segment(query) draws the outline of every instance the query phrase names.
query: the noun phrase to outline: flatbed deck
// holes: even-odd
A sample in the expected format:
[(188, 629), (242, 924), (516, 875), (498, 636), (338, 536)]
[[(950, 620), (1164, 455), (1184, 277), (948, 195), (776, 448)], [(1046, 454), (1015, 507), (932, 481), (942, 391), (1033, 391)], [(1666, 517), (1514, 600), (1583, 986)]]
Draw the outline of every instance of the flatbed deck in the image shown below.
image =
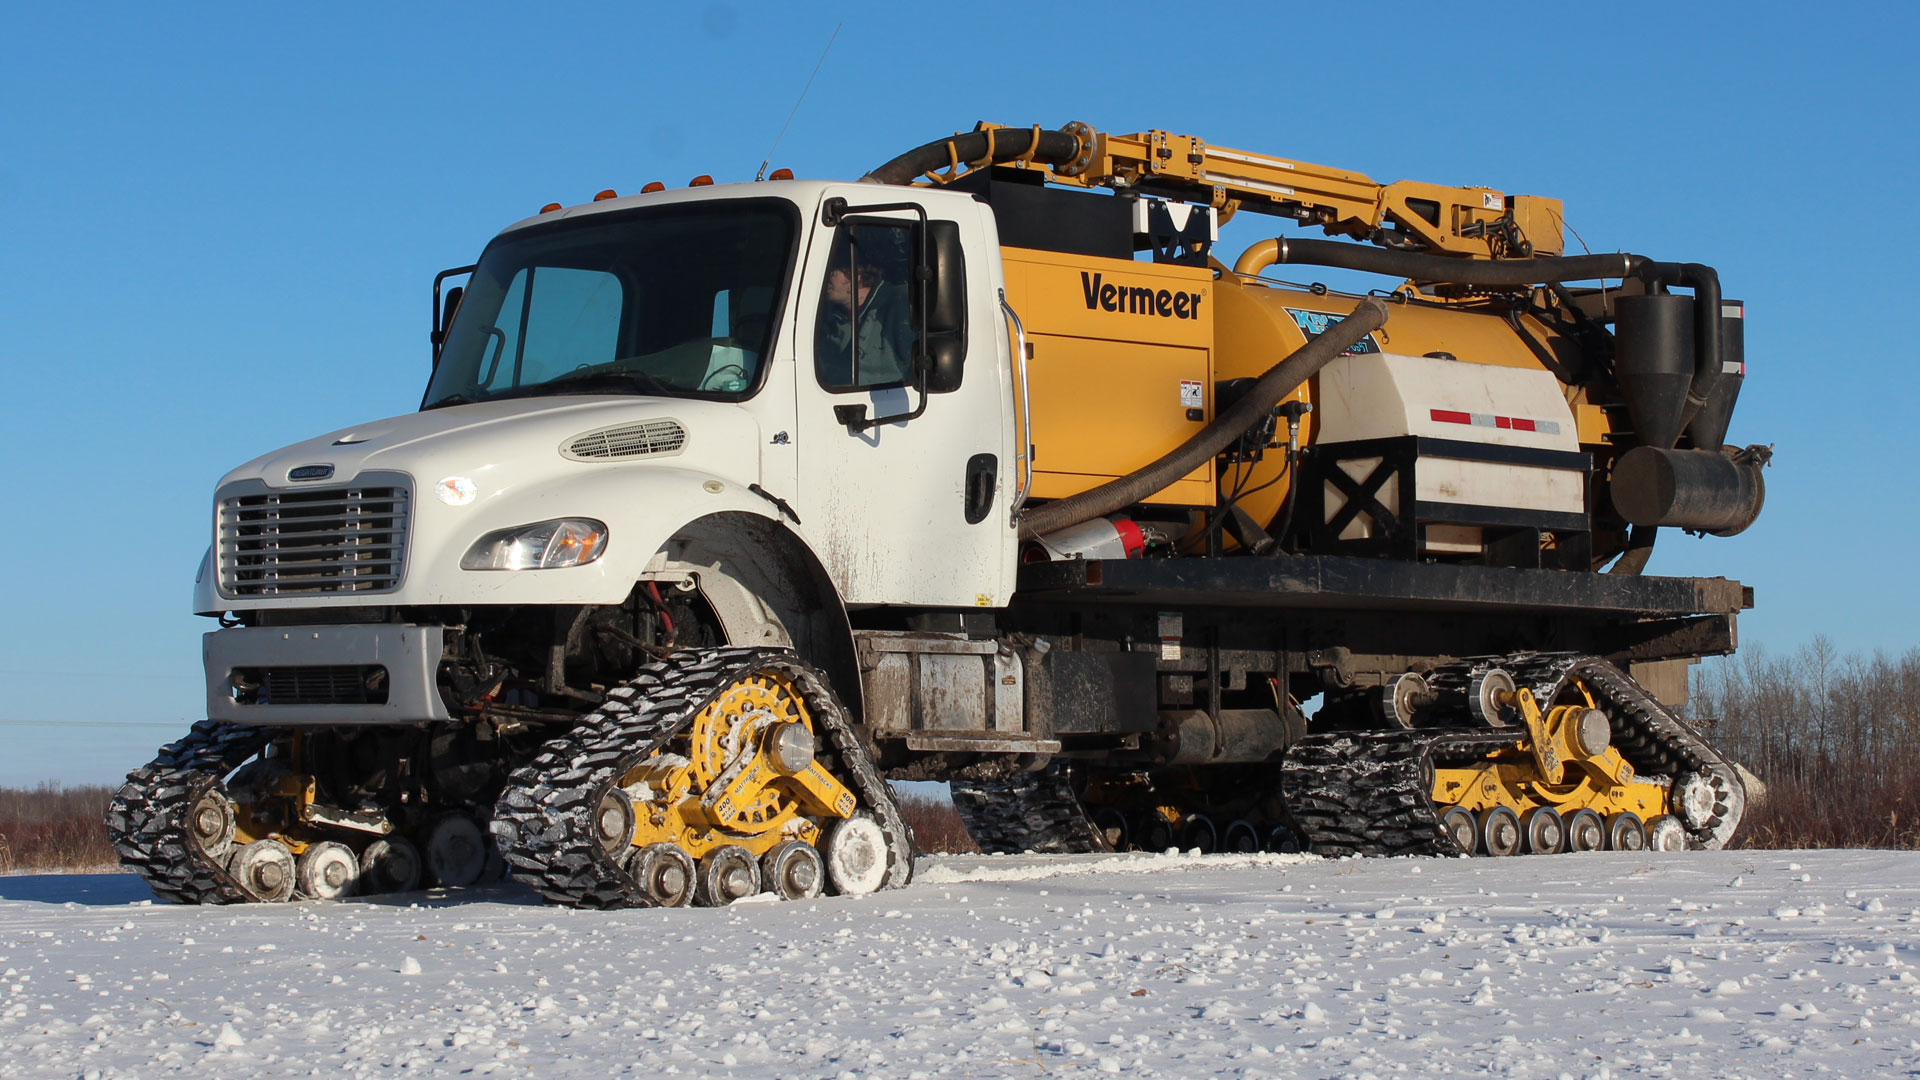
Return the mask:
[(1653, 619), (1695, 615), (1732, 615), (1753, 606), (1752, 589), (1726, 578), (1681, 578), (1408, 562), (1338, 556), (1300, 556), (1057, 561), (1021, 565), (1015, 603), (1043, 606), (1160, 605), (1172, 608), (1307, 609), (1324, 611), (1534, 613), (1586, 614), (1604, 618)]

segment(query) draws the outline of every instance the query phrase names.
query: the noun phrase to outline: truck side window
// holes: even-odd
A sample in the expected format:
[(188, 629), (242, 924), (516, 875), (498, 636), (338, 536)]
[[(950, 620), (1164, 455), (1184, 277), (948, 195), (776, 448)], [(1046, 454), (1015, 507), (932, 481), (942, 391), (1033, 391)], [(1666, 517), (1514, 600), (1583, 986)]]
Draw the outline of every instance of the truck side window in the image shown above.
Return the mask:
[(847, 391), (904, 385), (912, 379), (916, 332), (909, 285), (913, 263), (913, 231), (909, 225), (854, 224), (842, 227), (836, 237), (823, 282), (815, 342), (816, 370), (820, 383), (830, 390)]

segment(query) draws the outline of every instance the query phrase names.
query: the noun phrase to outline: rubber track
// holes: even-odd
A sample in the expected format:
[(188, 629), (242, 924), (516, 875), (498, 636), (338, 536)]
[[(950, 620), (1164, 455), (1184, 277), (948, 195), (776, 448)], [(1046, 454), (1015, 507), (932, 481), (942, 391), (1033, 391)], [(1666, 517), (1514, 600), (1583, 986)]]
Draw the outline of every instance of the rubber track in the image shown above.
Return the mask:
[(684, 650), (644, 668), (562, 736), (553, 739), (511, 775), (495, 807), (490, 827), (511, 875), (550, 900), (570, 906), (606, 909), (653, 906), (629, 874), (617, 864), (597, 840), (593, 816), (603, 795), (620, 778), (690, 727), (694, 717), (732, 683), (761, 671), (773, 670), (794, 681), (833, 753), (830, 771), (853, 788), (863, 808), (874, 813), (886, 835), (891, 862), (883, 888), (903, 888), (912, 877), (911, 836), (892, 794), (861, 747), (843, 705), (824, 679), (789, 650), (757, 648)]
[[(1431, 800), (1434, 765), (1475, 758), (1518, 741), (1523, 733), (1506, 730), (1335, 733), (1308, 737), (1289, 750), (1283, 766), (1281, 795), (1318, 853), (1371, 855), (1458, 854), (1459, 850), (1441, 825), (1441, 813)], [(1733, 768), (1701, 737), (1618, 668), (1601, 659), (1570, 654), (1519, 654), (1501, 658), (1476, 658), (1437, 672), (1430, 682), (1456, 689), (1489, 667), (1504, 667), (1543, 704), (1550, 703), (1576, 677), (1592, 690), (1610, 721), (1614, 744), (1640, 776), (1672, 778), (1687, 770), (1707, 773), (1720, 796), (1715, 819), (1702, 828), (1688, 830), (1691, 847), (1721, 848), (1737, 828), (1745, 803), (1745, 790)]]
[(262, 750), (275, 734), (272, 730), (208, 720), (196, 723), (186, 736), (162, 748), (155, 760), (130, 774), (111, 800), (104, 818), (111, 842), (123, 866), (145, 878), (158, 898), (184, 904), (217, 904), (246, 902), (250, 899), (222, 863), (210, 858), (187, 832), (186, 813), (206, 790), (219, 786), (226, 775)]
[(951, 784), (952, 800), (971, 838), (984, 854), (1015, 854), (1025, 852), (1064, 854), (1104, 852), (1111, 850), (1102, 831), (1095, 825), (1072, 790), (1069, 766), (1057, 761), (1040, 770), (991, 781), (956, 781)]

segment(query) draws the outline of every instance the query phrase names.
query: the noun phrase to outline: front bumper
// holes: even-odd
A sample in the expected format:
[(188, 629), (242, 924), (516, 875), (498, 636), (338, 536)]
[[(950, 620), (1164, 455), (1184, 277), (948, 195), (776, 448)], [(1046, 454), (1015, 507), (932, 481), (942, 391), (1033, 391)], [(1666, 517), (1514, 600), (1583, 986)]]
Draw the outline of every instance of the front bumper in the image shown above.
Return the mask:
[[(443, 649), (443, 628), (437, 625), (361, 624), (222, 629), (202, 636), (208, 715), (211, 719), (265, 726), (376, 725), (408, 724), (452, 719), (437, 691), (437, 672)], [(379, 671), (377, 693), (352, 680)], [(341, 701), (343, 684), (370, 700)], [(236, 686), (264, 686), (272, 688), (264, 694), (256, 688), (250, 694), (268, 700), (248, 701), (249, 692)]]

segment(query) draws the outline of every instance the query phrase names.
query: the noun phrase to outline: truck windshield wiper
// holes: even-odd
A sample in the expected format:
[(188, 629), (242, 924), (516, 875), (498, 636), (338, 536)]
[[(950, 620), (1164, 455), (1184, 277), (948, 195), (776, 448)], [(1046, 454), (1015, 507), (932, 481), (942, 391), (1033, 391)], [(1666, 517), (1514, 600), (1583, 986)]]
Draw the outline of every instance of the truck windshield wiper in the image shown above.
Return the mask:
[(477, 403), (477, 399), (460, 394), (451, 394), (436, 400), (424, 406), (423, 410)]
[(671, 394), (672, 390), (654, 376), (637, 370), (611, 370), (584, 372), (563, 376), (534, 386), (523, 388), (520, 392), (521, 396), (576, 393), (596, 388), (636, 389), (651, 393)]

